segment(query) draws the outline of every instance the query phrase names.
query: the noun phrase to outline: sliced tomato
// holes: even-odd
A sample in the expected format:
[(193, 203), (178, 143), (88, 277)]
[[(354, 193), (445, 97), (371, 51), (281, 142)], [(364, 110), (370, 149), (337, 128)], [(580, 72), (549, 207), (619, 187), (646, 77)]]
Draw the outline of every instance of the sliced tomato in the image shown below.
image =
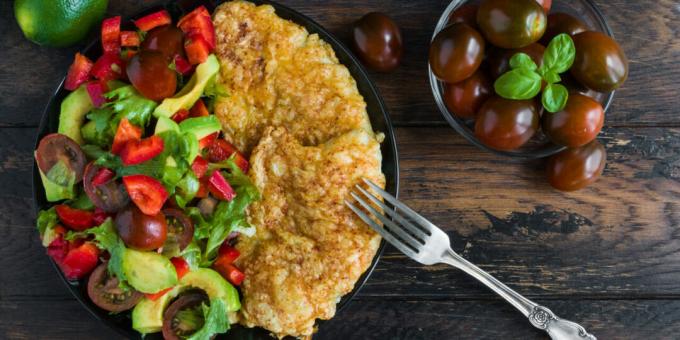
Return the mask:
[(175, 66), (175, 70), (179, 73), (183, 75), (187, 75), (193, 71), (193, 67), (189, 62), (189, 61), (180, 55), (176, 55), (174, 58)]
[(235, 164), (246, 174), (249, 168), (249, 163), (245, 156), (241, 153), (230, 143), (223, 139), (218, 139), (213, 142), (208, 149), (208, 161), (215, 163), (223, 161), (227, 159), (233, 155)]
[(94, 77), (102, 81), (107, 81), (115, 79), (121, 79), (125, 73), (125, 64), (121, 58), (118, 52), (111, 52), (109, 53), (105, 53), (97, 60), (92, 68), (91, 73)]
[(209, 163), (202, 156), (198, 155), (194, 160), (191, 166), (192, 169), (196, 177), (200, 179), (201, 178), (205, 175), (208, 169), (208, 167)]
[(168, 11), (164, 10), (160, 10), (160, 11), (152, 13), (134, 21), (134, 23), (140, 30), (145, 31), (149, 31), (154, 28), (160, 26), (170, 24), (172, 21), (171, 17)]
[(139, 164), (152, 159), (162, 153), (164, 146), (164, 141), (160, 136), (156, 135), (137, 141), (131, 141), (125, 144), (124, 148), (121, 150), (120, 155), (123, 164), (127, 166)]
[(236, 266), (231, 263), (227, 263), (226, 261), (221, 261), (217, 260), (213, 265), (213, 268), (232, 284), (238, 286), (242, 283), (245, 278), (245, 274), (239, 270)]
[(81, 231), (89, 228), (95, 225), (94, 222), (94, 216), (93, 212), (77, 209), (72, 208), (64, 204), (55, 205), (55, 209), (60, 221), (69, 228), (77, 231)]
[(56, 262), (68, 280), (74, 280), (83, 278), (93, 271), (98, 262), (100, 251), (95, 244), (89, 242), (85, 242), (75, 248), (70, 249), (62, 260)]
[(209, 116), (210, 114), (205, 104), (202, 99), (200, 99), (196, 101), (196, 102), (190, 110), (190, 117), (198, 117)]
[(154, 216), (159, 213), (168, 197), (168, 193), (163, 185), (157, 180), (151, 177), (144, 175), (133, 175), (123, 177), (123, 182), (130, 198), (144, 214)]
[(202, 36), (197, 34), (193, 34), (188, 36), (186, 41), (184, 47), (188, 60), (191, 65), (196, 65), (202, 63), (206, 61), (210, 53), (210, 48), (206, 40)]
[(103, 210), (99, 208), (95, 208), (93, 216), (93, 221), (95, 226), (98, 226), (105, 222), (109, 217), (114, 217)]
[(136, 126), (130, 123), (127, 118), (122, 118), (117, 128), (112, 145), (111, 152), (116, 155), (120, 154), (125, 147), (128, 142), (133, 141), (137, 141), (141, 140), (142, 135), (142, 131), (141, 127)]
[(86, 88), (92, 102), (94, 106), (98, 108), (106, 102), (106, 98), (104, 97), (104, 93), (108, 92), (107, 86), (105, 82), (99, 81), (91, 81), (86, 84)]
[(227, 263), (232, 263), (240, 256), (240, 252), (229, 244), (229, 243), (225, 241), (220, 247), (218, 251), (218, 254), (217, 261), (223, 261)]
[(120, 16), (110, 17), (102, 21), (101, 35), (102, 47), (104, 52), (116, 53), (120, 52), (121, 43), (120, 38), (121, 34), (120, 30), (121, 18)]
[(210, 147), (212, 145), (219, 135), (219, 132), (215, 132), (199, 140), (199, 149), (203, 150), (202, 149)]
[(78, 88), (82, 84), (90, 79), (90, 74), (94, 64), (90, 59), (80, 53), (76, 53), (75, 57), (73, 62), (69, 68), (67, 76), (64, 85), (65, 89), (72, 91)]
[(135, 47), (140, 45), (140, 39), (138, 33), (134, 31), (122, 31), (121, 30), (120, 35), (121, 46), (130, 47)]
[(187, 36), (199, 34), (207, 43), (210, 51), (214, 49), (216, 45), (215, 30), (208, 10), (204, 6), (200, 6), (181, 18), (177, 25)]
[(228, 182), (218, 170), (215, 170), (209, 178), (208, 183), (208, 188), (211, 194), (217, 199), (227, 201), (231, 201), (235, 197), (236, 193)]
[(177, 123), (179, 123), (183, 121), (188, 118), (190, 113), (188, 110), (184, 109), (181, 109), (171, 116), (171, 119)]

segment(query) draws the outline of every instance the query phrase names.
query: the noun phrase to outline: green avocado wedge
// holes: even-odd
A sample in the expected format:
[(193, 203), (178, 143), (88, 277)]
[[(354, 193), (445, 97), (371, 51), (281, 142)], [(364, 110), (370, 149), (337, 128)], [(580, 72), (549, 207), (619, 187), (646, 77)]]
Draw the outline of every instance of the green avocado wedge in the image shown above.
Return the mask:
[(174, 267), (168, 258), (155, 252), (126, 249), (123, 256), (122, 263), (122, 269), (130, 285), (137, 290), (143, 293), (155, 293), (167, 288), (171, 287), (177, 284), (177, 275)]
[(93, 109), (93, 105), (89, 95), (84, 85), (81, 85), (80, 87), (71, 93), (62, 101), (61, 105), (59, 121), (58, 132), (69, 137), (81, 146), (84, 142), (81, 132), (81, 128), (88, 112)]

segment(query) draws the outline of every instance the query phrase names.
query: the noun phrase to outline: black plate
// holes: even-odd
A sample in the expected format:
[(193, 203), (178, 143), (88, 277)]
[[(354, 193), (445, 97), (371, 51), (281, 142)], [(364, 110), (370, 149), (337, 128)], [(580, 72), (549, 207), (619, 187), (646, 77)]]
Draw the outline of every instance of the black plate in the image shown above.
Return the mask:
[[(359, 91), (365, 99), (370, 120), (375, 131), (383, 132), (386, 138), (381, 147), (383, 159), (382, 169), (386, 177), (386, 190), (396, 196), (398, 192), (399, 170), (396, 142), (390, 118), (381, 97), (363, 67), (344, 45), (321, 26), (309, 18), (290, 8), (268, 0), (253, 1), (257, 4), (268, 4), (274, 7), (278, 16), (292, 21), (306, 28), (311, 33), (316, 33), (333, 48), (339, 61), (347, 67), (356, 81)], [(129, 313), (114, 315), (100, 309), (90, 302), (86, 290), (86, 282), (68, 281), (53, 261), (54, 267), (58, 274), (78, 301), (96, 318), (128, 338), (140, 338), (139, 334), (131, 328)], [(63, 81), (50, 99), (42, 117), (35, 145), (44, 136), (57, 130), (61, 102), (69, 92), (63, 89)], [(211, 1), (178, 0), (169, 2), (163, 6), (149, 8), (128, 19), (134, 19), (164, 8), (170, 12), (175, 19), (201, 4), (206, 5), (211, 12), (223, 0)], [(272, 339), (266, 330), (234, 326), (228, 333), (219, 337), (219, 339)], [(375, 267), (383, 251), (385, 244), (383, 240), (377, 253), (370, 266), (357, 282), (354, 289), (342, 298), (338, 305), (338, 313), (344, 308), (365, 283)], [(33, 169), (33, 191), (35, 211), (49, 207), (35, 163)], [(94, 40), (81, 52), (94, 61), (101, 53), (99, 40)], [(123, 29), (134, 29), (130, 20), (123, 20)], [(157, 334), (145, 337), (147, 339), (162, 338)]]

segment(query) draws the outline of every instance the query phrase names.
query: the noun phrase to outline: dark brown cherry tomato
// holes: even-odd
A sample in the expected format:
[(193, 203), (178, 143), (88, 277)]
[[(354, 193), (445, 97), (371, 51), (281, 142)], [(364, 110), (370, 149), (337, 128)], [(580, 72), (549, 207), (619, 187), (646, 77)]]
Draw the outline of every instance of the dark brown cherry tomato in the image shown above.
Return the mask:
[(552, 39), (559, 34), (566, 33), (573, 37), (574, 35), (588, 30), (587, 26), (580, 20), (566, 13), (553, 13), (548, 16), (547, 28), (545, 33), (541, 39), (541, 43), (547, 46)]
[(549, 182), (554, 188), (564, 191), (571, 191), (578, 190), (587, 186), (597, 180), (603, 172), (606, 161), (606, 150), (596, 139), (590, 143), (577, 148), (570, 148), (550, 157), (547, 163), (546, 170), (546, 175)]
[(539, 40), (545, 32), (547, 19), (542, 7), (534, 0), (515, 0), (511, 1), (503, 0), (486, 0), (481, 3), (477, 16), (477, 22), (481, 31), (488, 41), (495, 46), (508, 49), (519, 48), (526, 46)]
[(465, 24), (459, 23), (448, 26), (438, 33), (432, 42), (430, 47), (429, 58), (430, 65), (434, 74), (441, 80), (451, 83), (455, 83), (463, 80), (469, 77), (478, 69), (484, 55), (485, 42), (481, 35), (476, 30)]
[(538, 4), (542, 6), (546, 14), (550, 11), (552, 4), (552, 0), (536, 0)]
[(168, 59), (172, 58), (176, 55), (184, 56), (183, 38), (183, 34), (181, 30), (173, 25), (167, 25), (159, 27), (153, 29), (147, 33), (141, 45), (141, 50), (151, 50), (158, 51), (164, 54)]
[(172, 238), (178, 244), (179, 250), (183, 250), (192, 241), (194, 232), (194, 226), (191, 219), (179, 209), (173, 208), (164, 208), (162, 211), (166, 219), (168, 230), (168, 235), (166, 242)]
[(153, 250), (162, 247), (167, 237), (167, 225), (165, 217), (161, 212), (153, 216), (144, 214), (136, 205), (131, 204), (124, 210), (117, 213), (114, 221), (119, 235), (126, 245), (131, 248), (144, 251)]
[(163, 99), (174, 95), (177, 85), (175, 72), (169, 68), (169, 64), (168, 60), (164, 54), (160, 52), (147, 50), (141, 50), (129, 60), (126, 69), (127, 76), (135, 88), (144, 96), (152, 100), (159, 101)]
[(489, 72), (491, 76), (494, 80), (510, 70), (510, 60), (516, 53), (524, 53), (530, 56), (539, 68), (543, 63), (543, 56), (545, 48), (542, 44), (534, 43), (518, 49), (510, 49), (492, 48), (488, 55), (487, 59)]
[(470, 77), (460, 82), (452, 84), (448, 83), (444, 83), (444, 100), (449, 110), (459, 117), (464, 118), (474, 118), (482, 104), (493, 94), (493, 85), (484, 71), (480, 68)]
[(95, 206), (109, 213), (114, 213), (122, 209), (127, 206), (130, 200), (122, 184), (113, 178), (103, 183), (93, 183), (93, 181), (102, 168), (91, 162), (85, 168), (83, 179), (84, 190), (87, 195)]
[(403, 51), (403, 44), (400, 30), (396, 23), (389, 17), (383, 13), (373, 12), (365, 15), (353, 24), (352, 29), (353, 37), (352, 42), (352, 46), (355, 52), (366, 66), (372, 69), (383, 72), (392, 71), (399, 65)]
[(477, 119), (475, 123), (475, 134), (479, 140), (489, 147), (499, 150), (513, 150), (518, 148), (525, 144), (535, 133), (538, 129), (539, 125), (539, 109), (537, 103), (533, 100), (509, 100), (498, 96), (494, 96), (487, 100), (482, 106), (477, 115)]
[(93, 303), (104, 310), (116, 313), (128, 310), (135, 306), (144, 295), (129, 286), (127, 290), (119, 288), (119, 280), (114, 276), (110, 276), (108, 270), (107, 263), (102, 263), (92, 272), (88, 280), (87, 289), (88, 296)]
[(621, 86), (627, 78), (628, 74), (628, 61), (624, 52), (616, 41), (603, 33), (591, 31), (586, 31), (573, 36), (576, 52), (575, 60), (570, 70), (572, 75), (581, 83), (585, 86), (595, 91), (602, 92), (607, 92), (612, 91)]
[(79, 145), (69, 137), (65, 135), (57, 133), (53, 133), (45, 136), (41, 140), (36, 151), (36, 161), (41, 171), (46, 175), (58, 162), (62, 162), (66, 167), (74, 173), (76, 182), (78, 182), (83, 178), (83, 174), (86, 162), (86, 157)]
[(451, 13), (449, 17), (448, 24), (459, 23), (463, 23), (468, 25), (473, 28), (478, 29), (477, 20), (477, 13), (479, 6), (472, 4), (464, 4)]
[(587, 144), (596, 138), (597, 134), (601, 131), (604, 121), (604, 112), (600, 103), (589, 97), (578, 93), (571, 93), (565, 107), (562, 111), (554, 113), (545, 113), (542, 118), (542, 127), (545, 134), (556, 144), (571, 147), (578, 147)]
[[(197, 331), (195, 322), (186, 322), (179, 316), (181, 315), (180, 311), (189, 311), (198, 307), (203, 303), (207, 303), (209, 300), (206, 294), (205, 294), (200, 291), (191, 291), (185, 293), (168, 306), (163, 315), (163, 321), (162, 332), (164, 340), (179, 340), (183, 339)], [(196, 316), (201, 317), (201, 315)]]

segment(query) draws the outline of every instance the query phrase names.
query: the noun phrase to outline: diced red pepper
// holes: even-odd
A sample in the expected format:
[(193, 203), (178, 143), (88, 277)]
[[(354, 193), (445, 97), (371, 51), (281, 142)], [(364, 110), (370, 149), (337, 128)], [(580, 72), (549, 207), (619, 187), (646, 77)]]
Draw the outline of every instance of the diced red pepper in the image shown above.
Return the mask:
[(107, 168), (102, 167), (95, 175), (92, 180), (91, 182), (94, 187), (107, 183), (115, 177), (115, 173), (111, 170)]
[(199, 149), (203, 150), (202, 149), (210, 147), (215, 141), (217, 138), (219, 134), (219, 132), (215, 132), (199, 140)]
[(240, 256), (240, 252), (229, 244), (229, 243), (225, 241), (220, 247), (218, 251), (218, 255), (217, 260), (225, 261), (227, 263), (232, 263)]
[(80, 53), (76, 53), (75, 57), (73, 62), (69, 68), (67, 76), (64, 85), (65, 89), (72, 91), (78, 88), (82, 84), (90, 79), (90, 73), (92, 69), (94, 64), (90, 59)]
[(79, 209), (75, 209), (63, 204), (55, 205), (55, 209), (60, 221), (69, 228), (77, 231), (81, 231), (89, 228), (95, 225), (94, 222), (94, 216), (93, 212), (88, 211)]
[(231, 201), (235, 197), (236, 193), (228, 182), (218, 170), (215, 170), (209, 178), (208, 183), (208, 188), (211, 194), (217, 199), (227, 201)]
[(183, 57), (179, 55), (176, 55), (174, 59), (175, 65), (175, 70), (179, 73), (183, 75), (187, 75), (193, 71), (194, 67)]
[(203, 100), (200, 99), (196, 101), (196, 102), (190, 110), (190, 117), (198, 117), (209, 116), (210, 114), (206, 106), (203, 101)]
[(84, 242), (83, 244), (74, 249), (70, 249), (62, 261), (57, 261), (57, 263), (67, 279), (74, 280), (83, 278), (89, 274), (97, 265), (99, 257), (100, 251), (97, 246), (90, 242)]
[(223, 161), (227, 159), (233, 155), (233, 159), (236, 165), (246, 174), (249, 168), (249, 163), (245, 156), (238, 151), (232, 144), (223, 139), (218, 139), (212, 143), (208, 149), (208, 160), (214, 163)]
[(208, 195), (209, 190), (208, 189), (208, 185), (209, 185), (207, 176), (204, 178), (199, 179), (199, 188), (195, 196), (195, 197), (200, 198), (206, 198)]
[(163, 185), (157, 180), (151, 177), (144, 175), (133, 175), (123, 177), (123, 183), (131, 199), (145, 215), (155, 215), (159, 213), (168, 197), (168, 193)]
[(160, 26), (170, 24), (172, 21), (170, 14), (165, 10), (160, 10), (160, 11), (152, 13), (134, 21), (134, 23), (140, 30), (145, 31), (149, 31), (154, 28)]
[(236, 266), (230, 263), (226, 263), (225, 261), (218, 261), (213, 264), (213, 268), (232, 284), (238, 286), (242, 283), (245, 278), (245, 274), (239, 270)]
[(152, 159), (162, 153), (164, 146), (164, 142), (162, 138), (156, 134), (152, 136), (138, 141), (129, 141), (121, 151), (120, 154), (121, 159), (124, 165), (128, 166), (142, 163)]
[(69, 248), (68, 242), (64, 240), (63, 235), (66, 231), (62, 226), (58, 225), (54, 227), (57, 234), (57, 237), (48, 245), (47, 249), (47, 253), (54, 261), (58, 262), (62, 261), (68, 252)]
[(208, 10), (204, 6), (200, 6), (181, 18), (177, 25), (187, 36), (200, 35), (207, 42), (210, 51), (214, 50), (216, 45), (215, 30)]
[(124, 61), (129, 61), (132, 57), (138, 53), (139, 52), (133, 49), (127, 48), (121, 51), (121, 59), (126, 60)]
[(171, 287), (167, 288), (155, 293), (144, 293), (145, 297), (150, 300), (155, 301), (159, 298), (164, 295), (169, 291), (173, 289), (175, 287)]
[(105, 82), (99, 81), (91, 81), (86, 84), (86, 88), (90, 98), (92, 102), (95, 107), (99, 107), (105, 103), (106, 103), (106, 98), (104, 97), (104, 93), (108, 92), (107, 86)]
[(135, 47), (140, 45), (140, 39), (138, 33), (134, 31), (122, 31), (121, 30), (120, 35), (121, 46), (130, 47)]
[(102, 81), (107, 81), (115, 79), (119, 79), (124, 77), (125, 69), (125, 64), (120, 57), (118, 52), (114, 53), (104, 53), (95, 63), (91, 71), (92, 75), (96, 78)]
[(102, 47), (104, 52), (116, 53), (120, 53), (121, 41), (121, 34), (120, 30), (121, 18), (120, 16), (110, 17), (102, 21), (101, 35)]
[(112, 217), (112, 216), (107, 213), (103, 210), (99, 208), (95, 208), (95, 210), (93, 216), (94, 226), (98, 226), (105, 222), (107, 218)]
[(191, 166), (192, 169), (196, 177), (200, 179), (201, 178), (205, 175), (208, 169), (208, 162), (202, 156), (198, 155), (194, 160)]
[(122, 118), (117, 128), (112, 145), (111, 152), (116, 155), (120, 154), (129, 141), (137, 141), (141, 140), (142, 134), (142, 129), (130, 123), (127, 118)]
[[(169, 260), (174, 266), (177, 274), (177, 278), (180, 279), (190, 271), (190, 268), (187, 262), (181, 257), (174, 257)], [(160, 291), (156, 293), (145, 293), (146, 298), (151, 299), (149, 300), (155, 301), (173, 288), (174, 287), (170, 287)]]
[(171, 119), (177, 123), (179, 123), (183, 121), (188, 118), (190, 113), (188, 110), (184, 109), (181, 109), (171, 116)]
[(210, 48), (206, 40), (202, 36), (197, 34), (192, 35), (188, 36), (185, 42), (184, 47), (188, 60), (190, 64), (194, 65), (202, 63), (206, 61), (210, 53)]

